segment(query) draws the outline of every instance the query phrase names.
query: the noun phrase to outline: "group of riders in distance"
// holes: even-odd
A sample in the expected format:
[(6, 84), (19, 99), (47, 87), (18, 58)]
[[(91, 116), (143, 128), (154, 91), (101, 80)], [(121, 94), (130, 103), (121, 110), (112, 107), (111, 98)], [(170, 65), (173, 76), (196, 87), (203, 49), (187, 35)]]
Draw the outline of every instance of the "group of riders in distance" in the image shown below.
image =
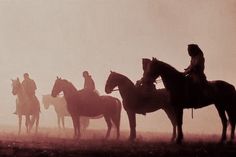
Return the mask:
[[(183, 121), (183, 109), (188, 108), (199, 108), (214, 104), (221, 119), (222, 125), (222, 136), (220, 142), (225, 142), (227, 138), (227, 122), (230, 121), (231, 129), (230, 143), (234, 138), (234, 133), (236, 121), (236, 92), (234, 86), (224, 81), (219, 80), (215, 81), (207, 81), (206, 75), (204, 74), (205, 62), (204, 54), (197, 44), (190, 44), (187, 49), (191, 60), (190, 65), (182, 72), (177, 71), (175, 68), (164, 62), (160, 61), (155, 58), (151, 59), (144, 58), (142, 61), (143, 69), (143, 77), (134, 84), (129, 78), (121, 74), (115, 72), (111, 72), (106, 82), (105, 91), (109, 95), (117, 86), (122, 99), (122, 104), (128, 116), (130, 127), (130, 134), (129, 139), (133, 141), (136, 137), (136, 114), (144, 114), (158, 110), (163, 109), (170, 120), (173, 128), (172, 140), (181, 143), (183, 139), (182, 125)], [(104, 118), (107, 124), (107, 128), (106, 139), (110, 136), (111, 127), (113, 122), (117, 129), (117, 139), (119, 138), (120, 132), (120, 122), (121, 104), (118, 98), (107, 95), (100, 95), (95, 88), (95, 84), (91, 76), (88, 71), (84, 71), (83, 76), (85, 80), (83, 89), (77, 90), (71, 82), (57, 77), (51, 93), (51, 97), (56, 97), (59, 93), (63, 92), (67, 105), (67, 109), (71, 116), (74, 129), (74, 138), (80, 138), (80, 122), (79, 120), (81, 116), (94, 117), (100, 116)], [(38, 100), (35, 95), (36, 85), (34, 81), (29, 78), (29, 74), (25, 72), (22, 84), (18, 79), (13, 81), (13, 88), (12, 93), (17, 96), (16, 114), (19, 116), (19, 133), (20, 131), (22, 114), (26, 116), (26, 126), (28, 133), (36, 120), (36, 129), (37, 131), (40, 108)], [(165, 88), (156, 90), (155, 83), (158, 77), (161, 77)]]

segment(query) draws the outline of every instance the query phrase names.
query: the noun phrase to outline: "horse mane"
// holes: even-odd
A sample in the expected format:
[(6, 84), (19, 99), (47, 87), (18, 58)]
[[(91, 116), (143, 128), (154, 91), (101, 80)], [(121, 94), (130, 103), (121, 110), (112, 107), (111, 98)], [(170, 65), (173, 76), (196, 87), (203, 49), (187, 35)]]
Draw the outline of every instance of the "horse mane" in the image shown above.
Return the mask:
[(154, 62), (155, 62), (160, 65), (161, 65), (165, 68), (169, 69), (169, 76), (170, 74), (174, 76), (183, 77), (183, 76), (182, 72), (178, 71), (176, 68), (165, 62), (155, 59), (154, 58)]
[(70, 88), (74, 90), (75, 91), (77, 91), (77, 88), (69, 81), (65, 79), (62, 80), (62, 81), (67, 83), (69, 86), (66, 87), (69, 88)]
[(118, 77), (119, 80), (127, 80), (128, 82), (129, 83), (133, 85), (134, 87), (134, 83), (126, 76), (122, 74), (115, 72), (111, 72), (114, 74)]

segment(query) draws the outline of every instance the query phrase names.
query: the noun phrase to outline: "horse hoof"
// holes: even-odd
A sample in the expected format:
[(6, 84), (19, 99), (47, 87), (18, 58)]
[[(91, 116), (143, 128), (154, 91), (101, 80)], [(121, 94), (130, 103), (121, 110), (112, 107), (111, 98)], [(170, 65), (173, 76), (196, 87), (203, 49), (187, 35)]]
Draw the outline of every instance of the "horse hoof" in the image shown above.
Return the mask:
[(175, 142), (175, 138), (171, 138), (170, 142), (173, 143)]
[(181, 145), (183, 141), (184, 140), (179, 138), (177, 139), (176, 140), (176, 144)]
[(229, 140), (227, 143), (228, 145), (232, 145), (233, 144), (233, 140)]
[(133, 137), (129, 137), (129, 139), (127, 139), (131, 142), (134, 142), (135, 140), (135, 138)]
[(219, 144), (225, 144), (226, 143), (226, 139), (221, 139), (219, 142)]

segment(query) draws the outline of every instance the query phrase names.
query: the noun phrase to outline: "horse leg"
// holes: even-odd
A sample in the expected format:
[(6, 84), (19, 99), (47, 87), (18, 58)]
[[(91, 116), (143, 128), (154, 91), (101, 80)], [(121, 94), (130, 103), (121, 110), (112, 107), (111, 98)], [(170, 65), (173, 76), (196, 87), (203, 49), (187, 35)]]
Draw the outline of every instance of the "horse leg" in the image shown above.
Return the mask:
[(59, 130), (61, 130), (60, 122), (60, 118), (61, 118), (59, 114), (57, 114), (57, 121)]
[(30, 115), (26, 115), (25, 118), (25, 124), (27, 131), (28, 134), (29, 132), (30, 128), (29, 130), (30, 122)]
[(128, 116), (129, 120), (130, 130), (130, 135), (129, 140), (132, 141), (136, 138), (136, 122), (135, 113), (133, 112), (127, 111)]
[(108, 139), (110, 135), (111, 127), (112, 129), (111, 117), (110, 117), (106, 115), (104, 115), (104, 117), (108, 127), (107, 132), (105, 138), (106, 139)]
[(116, 109), (116, 114), (115, 114), (111, 116), (112, 120), (116, 127), (116, 130), (117, 134), (116, 139), (118, 140), (120, 136), (120, 123), (121, 109), (121, 104), (119, 100), (118, 99), (117, 109), (116, 107), (117, 111)]
[(173, 129), (172, 133), (171, 142), (175, 142), (174, 141), (176, 137), (176, 119), (174, 114), (175, 113), (170, 111), (170, 107), (167, 108), (163, 108), (163, 109), (166, 113), (171, 122)]
[(77, 130), (77, 137), (79, 140), (81, 135), (80, 130), (80, 116), (78, 116), (80, 115), (76, 116)]
[(65, 129), (65, 127), (64, 116), (60, 117), (62, 118), (62, 125), (64, 131)]
[(220, 107), (220, 105), (215, 105), (219, 115), (221, 119), (223, 129), (222, 127), (222, 136), (220, 142), (221, 143), (222, 143), (226, 140), (227, 136), (226, 137), (227, 125), (227, 119), (225, 114), (225, 110)]
[(232, 122), (231, 125), (231, 131), (230, 142), (232, 143), (234, 139), (235, 135), (235, 122)]
[(22, 115), (18, 115), (19, 121), (17, 122), (19, 122), (18, 135), (20, 135), (21, 131), (22, 118)]
[(177, 144), (181, 144), (183, 139), (182, 122), (183, 124), (183, 109), (177, 109), (177, 115), (176, 113), (177, 117), (177, 125), (178, 133), (176, 141)]
[(117, 135), (116, 139), (118, 140), (120, 136), (120, 118), (120, 113), (118, 113), (119, 115), (117, 116), (118, 115), (114, 116), (111, 117), (114, 124), (115, 124), (116, 128)]
[(228, 115), (230, 124), (231, 126), (231, 132), (230, 139), (229, 143), (232, 143), (234, 139), (235, 133), (234, 135), (235, 130), (235, 126), (236, 122), (234, 116), (235, 116), (233, 112), (235, 111), (231, 109), (232, 110), (227, 109), (226, 111)]
[(36, 123), (35, 134), (39, 133), (38, 132), (39, 119), (39, 113), (37, 113), (36, 118)]
[(31, 131), (35, 122), (36, 118), (35, 115), (32, 115), (31, 119), (29, 116), (29, 131)]
[(78, 137), (77, 136), (77, 125), (75, 117), (77, 117), (75, 115), (71, 115), (72, 120), (74, 129), (74, 138)]
[(176, 138), (176, 124), (172, 124), (173, 130), (171, 139), (171, 143), (172, 141), (173, 143)]

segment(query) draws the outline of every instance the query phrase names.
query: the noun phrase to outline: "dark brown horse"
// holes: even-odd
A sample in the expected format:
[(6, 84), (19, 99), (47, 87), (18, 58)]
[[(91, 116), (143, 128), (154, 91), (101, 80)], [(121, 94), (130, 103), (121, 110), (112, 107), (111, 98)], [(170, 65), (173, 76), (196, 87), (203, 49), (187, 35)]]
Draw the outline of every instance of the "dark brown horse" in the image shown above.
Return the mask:
[(191, 79), (187, 77), (182, 73), (178, 71), (173, 67), (168, 64), (153, 58), (146, 71), (143, 79), (154, 81), (157, 77), (161, 77), (166, 88), (170, 93), (170, 97), (172, 106), (174, 106), (177, 119), (177, 124), (178, 132), (177, 143), (181, 143), (183, 138), (182, 126), (183, 112), (183, 108), (200, 108), (214, 103), (217, 110), (221, 119), (222, 125), (223, 126), (222, 133), (221, 142), (226, 141), (227, 121), (226, 112), (227, 112), (231, 126), (231, 142), (234, 138), (234, 135), (236, 119), (236, 92), (234, 86), (224, 81), (219, 80), (213, 81), (208, 82), (207, 88), (201, 92), (195, 90), (194, 85)]
[[(21, 128), (22, 118), (25, 114), (26, 122), (25, 120), (25, 124), (27, 131), (28, 134), (36, 121), (36, 126), (35, 133), (37, 133), (38, 129), (39, 121), (40, 105), (38, 100), (36, 96), (35, 96), (32, 98), (28, 97), (19, 79), (17, 77), (17, 80), (12, 80), (12, 93), (13, 95), (17, 95), (16, 106), (17, 106), (16, 111), (17, 116), (18, 114), (19, 121), (19, 125), (18, 134), (22, 133), (21, 132)], [(32, 117), (32, 118), (30, 117), (31, 115)]]
[(110, 135), (111, 128), (112, 126), (112, 122), (114, 123), (117, 129), (117, 139), (119, 138), (120, 132), (120, 124), (121, 104), (119, 100), (119, 99), (109, 96), (96, 96), (89, 92), (90, 91), (83, 90), (79, 90), (79, 91), (75, 88), (73, 84), (68, 81), (63, 79), (57, 78), (53, 87), (51, 95), (55, 97), (61, 92), (63, 92), (67, 103), (67, 108), (72, 118), (74, 129), (74, 137), (80, 138), (80, 124), (79, 120), (81, 116), (92, 117), (98, 117), (102, 115), (104, 117), (108, 127), (108, 129), (106, 135), (107, 139)]
[(141, 92), (139, 88), (135, 86), (133, 82), (128, 78), (125, 76), (115, 72), (111, 72), (106, 82), (105, 91), (106, 93), (110, 93), (115, 89), (113, 88), (118, 87), (121, 96), (123, 100), (123, 104), (124, 108), (126, 111), (129, 119), (130, 129), (130, 135), (129, 139), (133, 141), (136, 137), (136, 117), (135, 119), (136, 114), (145, 114), (151, 112), (153, 112), (160, 109), (163, 109), (166, 113), (171, 122), (173, 127), (173, 131), (172, 140), (174, 140), (176, 136), (176, 120), (174, 115), (174, 111), (172, 106), (170, 106), (169, 99), (169, 93), (164, 89), (159, 89), (151, 96), (146, 97), (143, 92)]

